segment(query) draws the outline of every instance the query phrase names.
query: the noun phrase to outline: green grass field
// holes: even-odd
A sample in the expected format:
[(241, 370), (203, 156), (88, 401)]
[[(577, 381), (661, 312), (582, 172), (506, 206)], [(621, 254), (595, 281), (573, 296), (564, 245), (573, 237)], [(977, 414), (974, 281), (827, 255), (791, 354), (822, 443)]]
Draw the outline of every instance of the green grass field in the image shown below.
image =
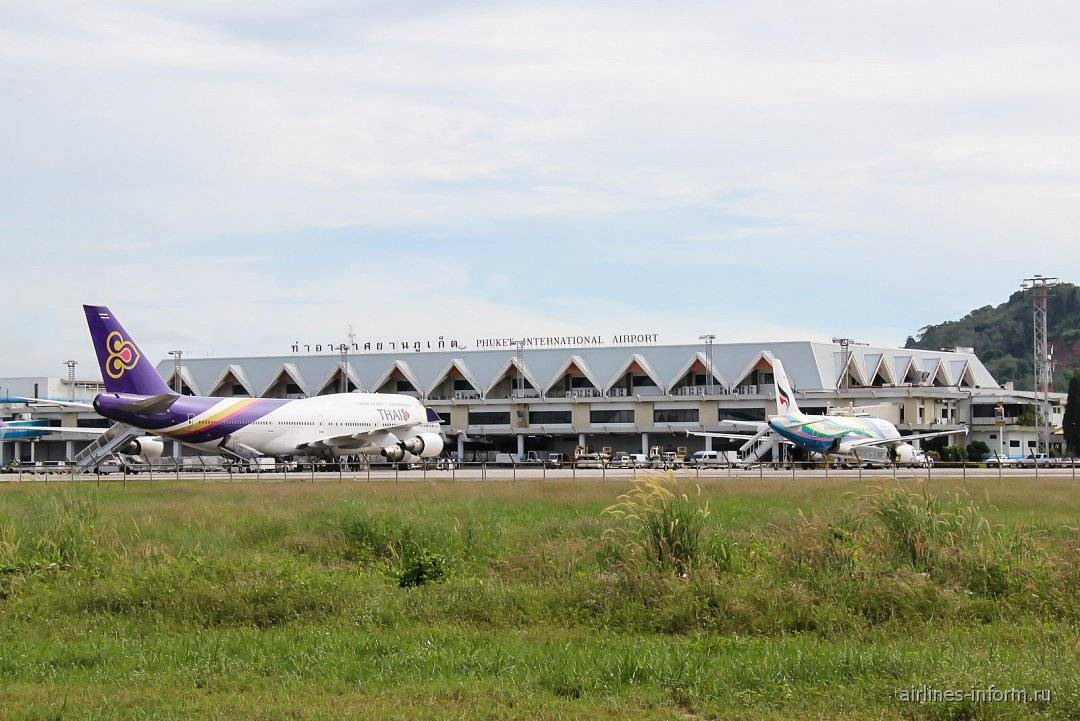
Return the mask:
[[(121, 486), (4, 484), (0, 491), (0, 718), (416, 719), (667, 718), (773, 719), (810, 718), (890, 719), (1080, 718), (1080, 489), (1069, 479), (913, 483), (755, 480), (681, 483), (677, 495), (605, 513), (629, 483), (200, 483), (142, 482)], [(900, 698), (905, 689), (984, 689), (1027, 689), (1028, 701), (915, 703)], [(1050, 701), (1032, 697), (1037, 689), (1050, 689)]]

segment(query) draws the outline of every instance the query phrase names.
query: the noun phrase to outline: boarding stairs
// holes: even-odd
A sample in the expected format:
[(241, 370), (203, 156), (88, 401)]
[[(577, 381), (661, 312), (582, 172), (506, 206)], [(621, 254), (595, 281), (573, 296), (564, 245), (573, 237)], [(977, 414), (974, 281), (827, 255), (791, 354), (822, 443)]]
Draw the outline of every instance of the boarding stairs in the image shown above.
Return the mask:
[(74, 465), (76, 471), (83, 471), (113, 457), (133, 440), (145, 433), (124, 423), (116, 423), (75, 456)]
[(773, 431), (767, 426), (752, 437), (738, 449), (742, 463), (757, 463), (761, 461), (763, 457), (769, 454), (773, 447)]

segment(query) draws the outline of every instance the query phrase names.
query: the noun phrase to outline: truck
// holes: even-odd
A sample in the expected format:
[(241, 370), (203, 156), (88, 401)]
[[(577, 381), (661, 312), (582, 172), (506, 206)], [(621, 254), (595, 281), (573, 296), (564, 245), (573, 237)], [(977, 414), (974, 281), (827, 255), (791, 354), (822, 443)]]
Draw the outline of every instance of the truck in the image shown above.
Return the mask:
[(1056, 460), (1052, 458), (1046, 453), (1031, 453), (1018, 461), (1018, 467), (1023, 468), (1049, 467), (1056, 464)]

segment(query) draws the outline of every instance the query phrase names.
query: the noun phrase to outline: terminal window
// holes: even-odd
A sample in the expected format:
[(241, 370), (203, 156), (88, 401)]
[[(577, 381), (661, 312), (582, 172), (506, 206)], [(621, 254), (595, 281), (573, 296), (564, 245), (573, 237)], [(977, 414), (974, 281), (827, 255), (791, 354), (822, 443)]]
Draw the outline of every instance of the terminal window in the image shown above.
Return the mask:
[(697, 408), (689, 409), (654, 409), (654, 423), (695, 423), (699, 421), (699, 413)]
[(598, 410), (592, 410), (590, 414), (590, 420), (592, 424), (627, 423), (634, 423), (634, 410), (626, 409), (619, 410), (603, 409)]
[[(766, 421), (764, 408), (733, 408), (724, 410), (719, 413), (719, 420)], [(803, 412), (810, 413), (809, 408)]]
[(502, 412), (482, 411), (474, 412), (470, 411), (468, 417), (470, 425), (510, 425), (510, 411)]
[(529, 411), (529, 424), (570, 424), (572, 421), (572, 412), (568, 410), (564, 411)]

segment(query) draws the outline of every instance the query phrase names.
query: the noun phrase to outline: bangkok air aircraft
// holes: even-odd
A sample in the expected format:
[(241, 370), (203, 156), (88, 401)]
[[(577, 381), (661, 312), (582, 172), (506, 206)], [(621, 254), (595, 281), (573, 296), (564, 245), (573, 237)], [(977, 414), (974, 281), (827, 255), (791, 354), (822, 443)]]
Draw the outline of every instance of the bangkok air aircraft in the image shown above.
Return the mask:
[[(184, 396), (169, 389), (145, 356), (106, 306), (83, 306), (107, 392), (96, 395), (91, 407), (100, 415), (146, 432), (148, 436), (134, 438), (125, 450), (117, 451), (150, 458), (160, 457), (164, 449), (163, 439), (178, 441), (193, 448), (241, 458), (310, 456), (325, 457), (359, 454), (379, 454), (392, 461), (439, 456), (444, 446), (437, 414), (409, 395), (350, 393), (295, 399)], [(49, 401), (53, 404), (86, 407), (91, 404)]]
[(887, 447), (896, 463), (910, 464), (920, 462), (921, 451), (912, 445), (911, 441), (962, 433), (966, 435), (968, 430), (936, 431), (903, 436), (889, 420), (865, 416), (810, 415), (801, 413), (782, 363), (766, 350), (763, 355), (772, 366), (776, 388), (778, 415), (769, 417), (766, 423), (728, 420), (722, 422), (756, 431), (755, 436), (691, 431), (691, 435), (755, 441), (771, 433), (777, 434), (782, 441), (820, 455), (858, 456), (859, 449), (874, 447)]

